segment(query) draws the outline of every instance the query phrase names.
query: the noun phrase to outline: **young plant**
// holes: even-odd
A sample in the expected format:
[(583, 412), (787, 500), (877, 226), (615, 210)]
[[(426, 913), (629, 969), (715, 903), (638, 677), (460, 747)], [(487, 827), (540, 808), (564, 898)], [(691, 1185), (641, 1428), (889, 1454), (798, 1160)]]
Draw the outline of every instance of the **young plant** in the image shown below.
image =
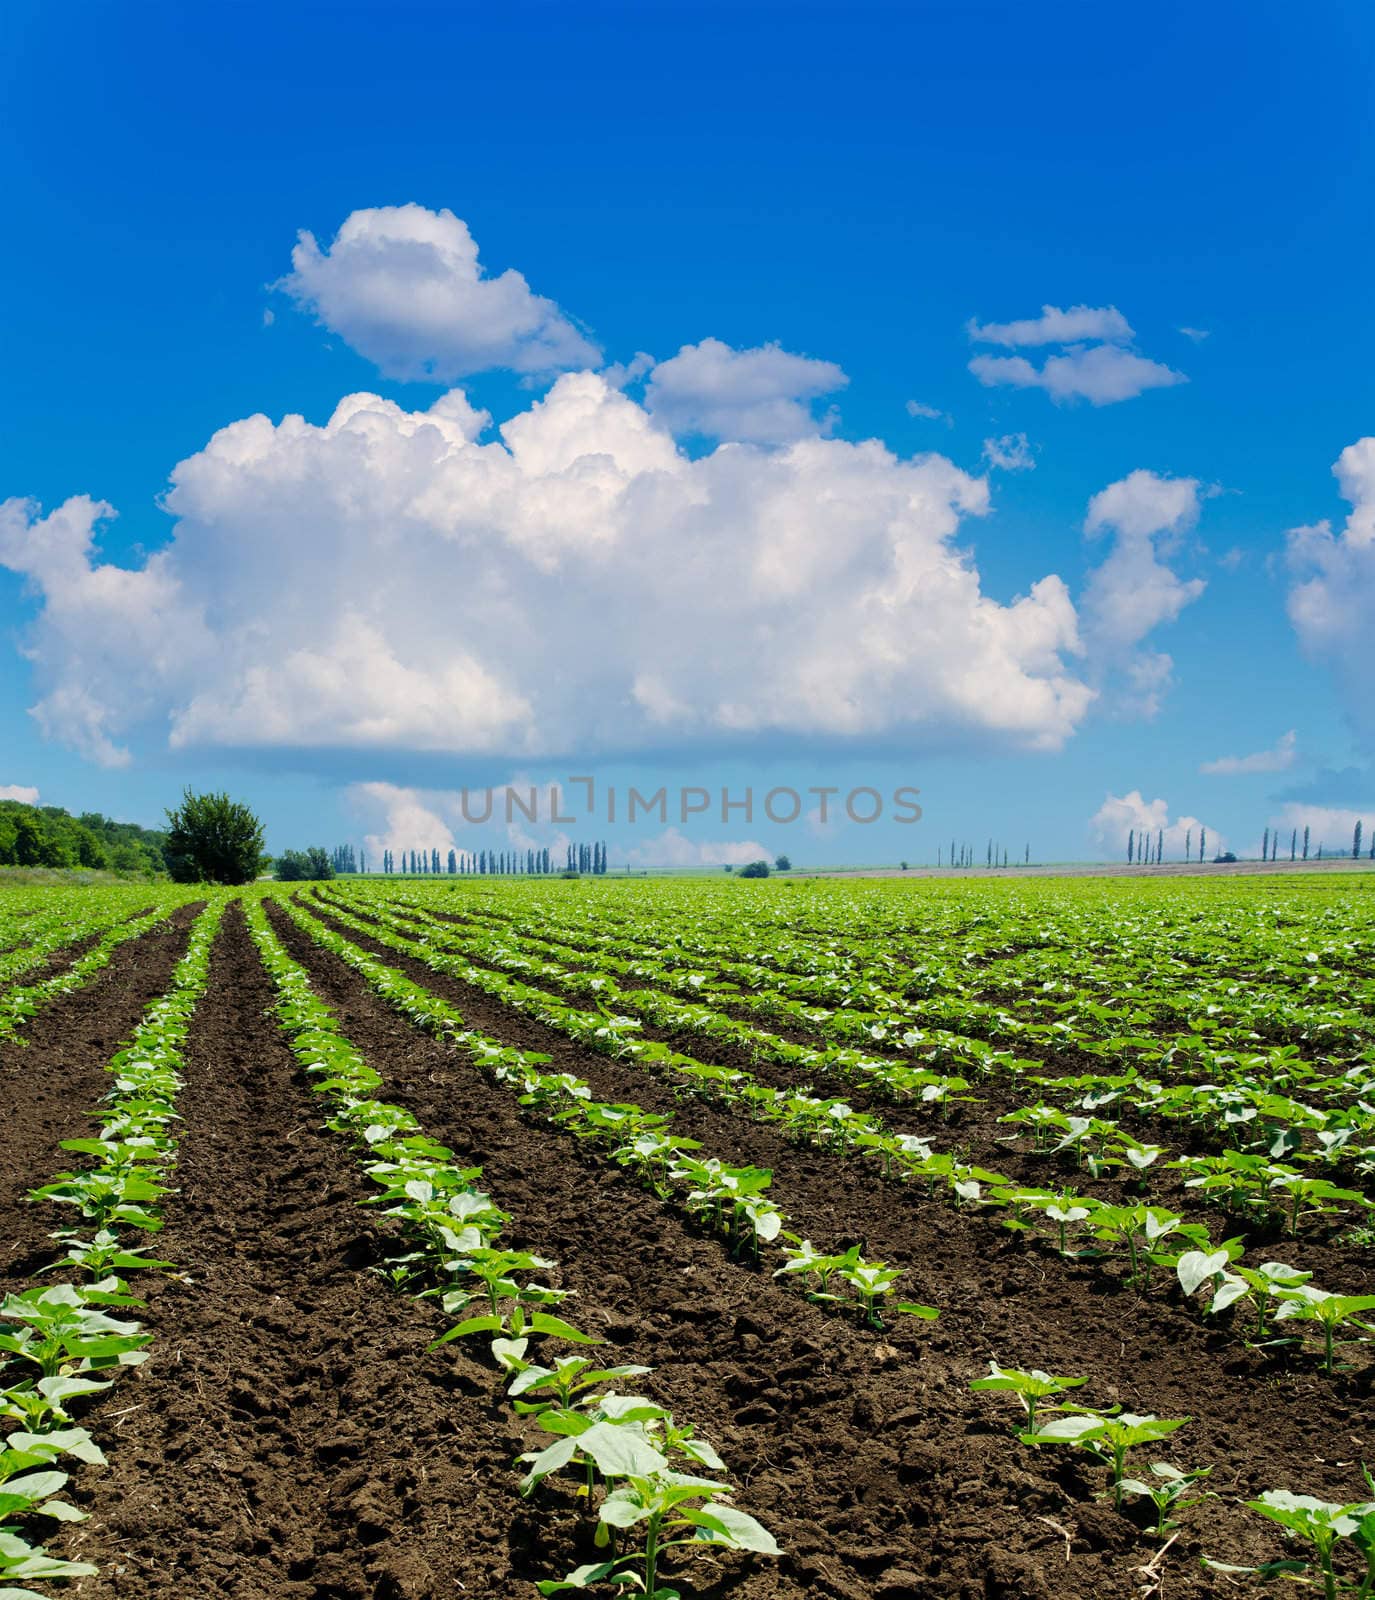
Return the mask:
[(1322, 1333), (1324, 1344), (1324, 1371), (1333, 1372), (1335, 1348), (1338, 1331), (1348, 1325), (1365, 1333), (1375, 1334), (1375, 1326), (1358, 1318), (1357, 1313), (1375, 1310), (1375, 1295), (1343, 1296), (1306, 1285), (1300, 1285), (1286, 1292), (1276, 1314), (1276, 1321), (1303, 1320), (1317, 1323)]
[[(1293, 1536), (1312, 1545), (1313, 1557), (1304, 1561), (1284, 1560), (1268, 1564), (1258, 1569), (1241, 1569), (1210, 1563), (1226, 1571), (1255, 1570), (1263, 1576), (1299, 1572), (1315, 1567), (1322, 1581), (1325, 1600), (1337, 1600), (1339, 1586), (1354, 1590), (1357, 1600), (1368, 1600), (1375, 1592), (1375, 1501), (1343, 1505), (1284, 1490), (1265, 1491), (1258, 1500), (1246, 1502), (1247, 1508), (1277, 1523)], [(1344, 1584), (1334, 1566), (1334, 1553), (1339, 1539), (1350, 1538), (1366, 1561), (1366, 1575), (1361, 1583)], [(1366, 1470), (1367, 1482), (1375, 1494), (1375, 1481)]]
[(1121, 1494), (1147, 1498), (1152, 1502), (1157, 1514), (1156, 1536), (1161, 1539), (1180, 1525), (1170, 1517), (1201, 1503), (1211, 1495), (1209, 1490), (1190, 1498), (1186, 1498), (1200, 1481), (1210, 1475), (1212, 1467), (1203, 1467), (1186, 1473), (1168, 1463), (1156, 1462), (1150, 1465), (1151, 1478), (1145, 1479), (1124, 1478), (1119, 1485)]
[(1015, 1393), (1024, 1411), (1026, 1419), (1025, 1431), (1032, 1434), (1036, 1432), (1037, 1414), (1041, 1402), (1087, 1382), (1087, 1377), (1054, 1376), (1037, 1369), (1025, 1370), (1000, 1368), (996, 1362), (989, 1361), (989, 1377), (972, 1380), (969, 1386), (973, 1391), (1002, 1391)]
[(1113, 1492), (1114, 1507), (1120, 1509), (1127, 1451), (1142, 1444), (1159, 1442), (1192, 1419), (1164, 1419), (1125, 1412), (1117, 1415), (1085, 1412), (1054, 1419), (1037, 1432), (1025, 1432), (1018, 1437), (1026, 1444), (1065, 1443), (1084, 1448), (1110, 1469), (1109, 1489)]

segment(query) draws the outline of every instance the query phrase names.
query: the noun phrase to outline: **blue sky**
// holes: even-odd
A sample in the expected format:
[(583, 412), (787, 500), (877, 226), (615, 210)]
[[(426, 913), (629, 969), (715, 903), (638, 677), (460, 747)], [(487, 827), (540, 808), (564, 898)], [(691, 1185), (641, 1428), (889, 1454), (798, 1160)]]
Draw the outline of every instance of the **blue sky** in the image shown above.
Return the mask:
[[(618, 786), (919, 786), (926, 815), (919, 826), (597, 825), (642, 861), (785, 849), (797, 860), (927, 860), (953, 835), (1051, 859), (1116, 853), (1124, 827), (1204, 825), (1240, 850), (1307, 819), (1336, 845), (1374, 795), (1368, 608), (1375, 603), (1369, 282), (1375, 17), (1356, 4), (1214, 6), (372, 6), (83, 7), (80, 25), (21, 0), (0, 18), (0, 63), (10, 131), (0, 161), (16, 242), (0, 261), (7, 329), (0, 411), (0, 498), (22, 502), (0, 526), (0, 785), (151, 823), (185, 783), (230, 787), (262, 809), (274, 847), (343, 840), (500, 845), (500, 832), (461, 826), (454, 789), (591, 772)], [(456, 386), (492, 423), (421, 449), (410, 421)], [(381, 287), (341, 229), (350, 217), (389, 253)], [(394, 407), (327, 431), (339, 400), (362, 391)], [(115, 520), (41, 520), (77, 495), (109, 503)], [(403, 287), (418, 250), (440, 306)], [(205, 453), (217, 431), (261, 413), (268, 423)], [(497, 426), (529, 442), (511, 475)], [(286, 288), (299, 231), (319, 242)], [(1085, 313), (1061, 339), (1042, 307)], [(470, 237), (482, 267), (453, 265)]]

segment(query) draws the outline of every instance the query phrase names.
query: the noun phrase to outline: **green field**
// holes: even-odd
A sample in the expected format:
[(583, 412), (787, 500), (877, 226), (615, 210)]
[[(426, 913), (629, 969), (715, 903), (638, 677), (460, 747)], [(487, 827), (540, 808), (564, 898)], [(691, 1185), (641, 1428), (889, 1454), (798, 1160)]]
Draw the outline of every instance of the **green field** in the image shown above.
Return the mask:
[(349, 879), (228, 891), (160, 885), (0, 888), (0, 1064), (5, 1090), (0, 1398), (14, 1433), (0, 1455), (0, 1595), (530, 1596), (572, 1588), (745, 1597), (1231, 1595), (1283, 1569), (1332, 1593), (1371, 1594), (1375, 1346), (1375, 877), (1315, 874), (1217, 879)]

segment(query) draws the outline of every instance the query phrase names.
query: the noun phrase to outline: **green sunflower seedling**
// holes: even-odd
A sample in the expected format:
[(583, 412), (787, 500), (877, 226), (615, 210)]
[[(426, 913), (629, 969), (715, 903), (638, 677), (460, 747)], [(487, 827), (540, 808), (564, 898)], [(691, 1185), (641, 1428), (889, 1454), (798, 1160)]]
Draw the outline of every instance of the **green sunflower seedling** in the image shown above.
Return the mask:
[[(647, 1375), (653, 1370), (647, 1366), (629, 1364), (608, 1368), (597, 1368), (589, 1357), (572, 1355), (555, 1359), (553, 1367), (522, 1363), (508, 1386), (508, 1396), (514, 1401), (517, 1412), (538, 1414), (551, 1407), (566, 1408), (571, 1407), (575, 1395), (623, 1377)], [(533, 1401), (518, 1400), (523, 1395), (543, 1396)]]
[(1150, 1465), (1151, 1478), (1145, 1479), (1124, 1478), (1119, 1485), (1121, 1494), (1147, 1498), (1152, 1502), (1157, 1514), (1156, 1537), (1163, 1538), (1180, 1525), (1171, 1519), (1172, 1514), (1181, 1513), (1211, 1497), (1211, 1491), (1204, 1491), (1191, 1498), (1185, 1498), (1200, 1481), (1210, 1475), (1212, 1468), (1207, 1466), (1186, 1473), (1168, 1463), (1156, 1462)]
[[(1312, 1545), (1313, 1557), (1303, 1560), (1288, 1559), (1267, 1563), (1259, 1568), (1240, 1568), (1208, 1560), (1206, 1564), (1221, 1571), (1252, 1572), (1266, 1578), (1282, 1574), (1298, 1574), (1315, 1568), (1321, 1579), (1325, 1600), (1337, 1600), (1339, 1588), (1353, 1592), (1357, 1600), (1368, 1600), (1375, 1592), (1375, 1500), (1344, 1505), (1284, 1490), (1265, 1491), (1258, 1500), (1246, 1502), (1246, 1508), (1277, 1523), (1293, 1536)], [(1362, 1581), (1345, 1581), (1336, 1570), (1334, 1558), (1338, 1540), (1349, 1537), (1365, 1561), (1366, 1572)], [(1375, 1481), (1366, 1470), (1366, 1481), (1375, 1494)]]
[(1060, 1443), (1081, 1447), (1098, 1458), (1110, 1471), (1109, 1489), (1113, 1492), (1114, 1507), (1120, 1509), (1127, 1451), (1142, 1444), (1159, 1442), (1192, 1419), (1161, 1419), (1154, 1416), (1129, 1413), (1110, 1415), (1088, 1411), (1053, 1419), (1038, 1431), (1018, 1435), (1026, 1444)]
[[(1375, 1335), (1375, 1325), (1359, 1319), (1357, 1314), (1375, 1310), (1375, 1295), (1343, 1296), (1306, 1285), (1299, 1285), (1285, 1292), (1276, 1314), (1276, 1321), (1298, 1320), (1316, 1322), (1321, 1330), (1324, 1343), (1324, 1370), (1330, 1374), (1334, 1369), (1334, 1357), (1338, 1331), (1347, 1326)], [(1355, 1339), (1359, 1336), (1353, 1333), (1348, 1337)]]
[[(1026, 1433), (1036, 1433), (1037, 1413), (1041, 1402), (1072, 1388), (1077, 1388), (1087, 1382), (1087, 1377), (1053, 1376), (1037, 1369), (1027, 1371), (1000, 1368), (996, 1362), (989, 1361), (989, 1377), (972, 1380), (969, 1386), (973, 1391), (1002, 1391), (1015, 1393), (1023, 1408), (1026, 1418)], [(1045, 1409), (1059, 1409), (1053, 1406)]]

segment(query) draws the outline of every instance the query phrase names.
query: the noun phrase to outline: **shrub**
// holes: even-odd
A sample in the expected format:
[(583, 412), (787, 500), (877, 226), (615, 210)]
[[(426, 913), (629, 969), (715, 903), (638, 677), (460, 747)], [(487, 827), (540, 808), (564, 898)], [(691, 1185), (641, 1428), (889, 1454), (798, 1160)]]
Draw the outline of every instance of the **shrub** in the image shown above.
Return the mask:
[(280, 881), (307, 881), (332, 879), (336, 874), (328, 853), (322, 847), (312, 847), (304, 851), (288, 850), (278, 857), (275, 866), (275, 876)]
[(738, 876), (745, 878), (767, 878), (770, 874), (770, 868), (766, 860), (757, 860), (742, 866), (739, 870)]
[(254, 880), (263, 862), (263, 826), (249, 807), (223, 793), (193, 794), (188, 788), (176, 810), (168, 810), (168, 834), (164, 851), (171, 878), (180, 883), (206, 882), (236, 886)]

